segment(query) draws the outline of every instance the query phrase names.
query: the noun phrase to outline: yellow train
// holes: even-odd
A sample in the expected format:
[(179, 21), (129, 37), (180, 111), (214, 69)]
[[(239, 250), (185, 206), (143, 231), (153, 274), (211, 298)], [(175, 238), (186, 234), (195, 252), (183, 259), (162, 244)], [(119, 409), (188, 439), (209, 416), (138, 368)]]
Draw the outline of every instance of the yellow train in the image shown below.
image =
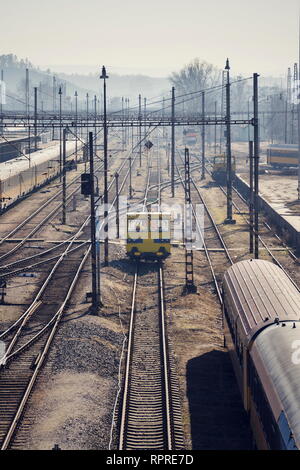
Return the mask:
[(298, 166), (299, 162), (298, 153), (298, 145), (286, 144), (279, 145), (270, 145), (267, 151), (267, 163), (275, 168), (285, 167), (289, 167)]
[(171, 214), (162, 212), (132, 212), (127, 214), (127, 240), (126, 249), (127, 255), (133, 259), (149, 259), (151, 260), (164, 259), (170, 255), (171, 251)]
[[(220, 154), (222, 155), (217, 155), (213, 157), (212, 164), (212, 176), (215, 181), (219, 183), (225, 184), (226, 183), (227, 175), (226, 177), (227, 169), (227, 158), (225, 154)], [(235, 158), (236, 157), (232, 156), (232, 171), (233, 177), (234, 177), (236, 169), (236, 165)]]

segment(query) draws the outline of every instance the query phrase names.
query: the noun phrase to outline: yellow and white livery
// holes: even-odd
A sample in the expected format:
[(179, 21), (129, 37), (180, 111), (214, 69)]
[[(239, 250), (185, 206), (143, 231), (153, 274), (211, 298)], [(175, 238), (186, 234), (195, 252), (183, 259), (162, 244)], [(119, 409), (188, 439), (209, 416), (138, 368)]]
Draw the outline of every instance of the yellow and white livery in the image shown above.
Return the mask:
[(127, 213), (127, 243), (126, 247), (127, 255), (134, 259), (164, 259), (170, 255), (171, 239), (171, 214), (162, 212), (133, 212), (131, 213)]

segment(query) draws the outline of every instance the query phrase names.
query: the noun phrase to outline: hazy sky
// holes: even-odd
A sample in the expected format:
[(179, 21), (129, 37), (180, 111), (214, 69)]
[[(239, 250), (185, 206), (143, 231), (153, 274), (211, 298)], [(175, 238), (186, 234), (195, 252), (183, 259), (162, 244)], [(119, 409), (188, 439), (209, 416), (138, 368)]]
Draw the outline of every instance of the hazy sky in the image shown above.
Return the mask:
[(64, 66), (87, 66), (79, 70), (88, 72), (104, 63), (110, 71), (142, 73), (164, 76), (179, 68), (197, 56), (223, 69), (227, 55), (230, 59), (233, 72), (246, 74), (257, 72), (265, 75), (285, 73), (288, 66), (292, 65), (298, 56), (298, 20), (300, 0), (149, 0), (87, 0), (83, 1), (71, 0), (18, 0), (8, 1), (0, 0), (0, 53), (13, 53), (23, 58), (27, 57), (36, 65), (53, 67), (59, 70)]

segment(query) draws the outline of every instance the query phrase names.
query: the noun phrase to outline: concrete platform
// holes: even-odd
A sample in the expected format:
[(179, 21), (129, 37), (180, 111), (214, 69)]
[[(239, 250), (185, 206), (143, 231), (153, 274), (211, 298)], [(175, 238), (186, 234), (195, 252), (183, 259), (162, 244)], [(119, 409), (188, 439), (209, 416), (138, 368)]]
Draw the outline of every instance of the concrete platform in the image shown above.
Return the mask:
[[(294, 246), (300, 253), (300, 204), (297, 191), (298, 182), (296, 176), (291, 176), (269, 175), (260, 175), (259, 187), (260, 189), (259, 203), (260, 209), (267, 214), (271, 221), (277, 228), (278, 233), (284, 236), (290, 244)], [(244, 174), (238, 174), (236, 180), (236, 188), (248, 199), (249, 192), (248, 175)]]

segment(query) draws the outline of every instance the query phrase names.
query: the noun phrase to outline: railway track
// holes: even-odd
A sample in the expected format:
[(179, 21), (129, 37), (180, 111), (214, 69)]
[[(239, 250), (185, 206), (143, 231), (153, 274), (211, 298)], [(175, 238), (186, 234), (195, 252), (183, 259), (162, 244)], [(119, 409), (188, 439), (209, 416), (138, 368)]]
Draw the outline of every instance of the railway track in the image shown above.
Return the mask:
[[(119, 446), (119, 450), (143, 450), (147, 449), (166, 450), (173, 450), (183, 448), (183, 438), (181, 426), (181, 413), (177, 387), (172, 375), (172, 368), (169, 361), (168, 343), (165, 322), (163, 268), (161, 263), (151, 264), (152, 270), (146, 265), (137, 265), (133, 285), (127, 356), (121, 416)], [(139, 295), (140, 286), (147, 286), (147, 296)], [(156, 283), (152, 282), (155, 275)]]
[[(233, 205), (237, 211), (241, 215), (245, 215), (245, 213), (249, 215), (249, 204), (239, 191), (233, 186)], [(282, 239), (272, 228), (264, 219), (259, 222), (268, 230), (268, 235), (275, 238), (279, 246), (283, 247), (289, 255), (294, 261), (299, 262), (299, 260), (293, 252), (285, 243)], [(272, 250), (267, 248), (267, 244), (263, 238), (261, 234), (258, 239), (262, 245), (269, 253), (272, 257)], [(218, 186), (224, 195), (227, 197), (227, 193), (225, 188), (222, 185), (218, 184)], [(211, 176), (210, 170), (205, 165), (205, 171)], [(245, 220), (249, 226), (249, 221), (246, 217)], [(243, 207), (240, 207), (241, 203)]]
[[(275, 257), (274, 250), (274, 244), (277, 248), (281, 247), (285, 253), (289, 254), (292, 263), (298, 268), (299, 260), (292, 251), (267, 223), (265, 220), (259, 222), (267, 229), (267, 233), (263, 234), (263, 230), (260, 229), (259, 242), (266, 252), (270, 257), (272, 262), (281, 268), (289, 279), (298, 290), (300, 289), (298, 284), (293, 277), (294, 273), (292, 272), (291, 267), (286, 265), (286, 258), (285, 256), (280, 259), (278, 253)], [(251, 225), (248, 219), (249, 215), (249, 204), (236, 188), (233, 188), (233, 194), (235, 197), (233, 200), (233, 204), (238, 214), (242, 216), (247, 224)], [(225, 197), (227, 197), (227, 192), (222, 186), (218, 184), (219, 189), (221, 190)], [(210, 171), (206, 168), (207, 173), (211, 175)], [(272, 247), (269, 246), (271, 242)], [(269, 240), (266, 240), (267, 236)]]
[(1, 359), (0, 382), (0, 435), (1, 451), (9, 448), (20, 421), (29, 397), (48, 352), (65, 309), (73, 291), (82, 269), (89, 255), (90, 247), (86, 247), (78, 251), (77, 256), (71, 258), (63, 255), (57, 263), (44, 283), (35, 299), (18, 324), (2, 333), (1, 340), (6, 340), (7, 346), (5, 356)]
[[(89, 256), (91, 249), (89, 242), (89, 232), (85, 234), (91, 217), (88, 216), (75, 235), (70, 238), (64, 248), (62, 253), (53, 257), (55, 263), (31, 304), (21, 316), (0, 335), (0, 340), (6, 342), (6, 352), (0, 360), (0, 439), (1, 451), (13, 447), (22, 448), (24, 443), (16, 438), (18, 428), (22, 420), (23, 414), (40, 371), (44, 363), (60, 322), (66, 309), (80, 274)], [(124, 161), (118, 170), (124, 173), (124, 177), (119, 189), (119, 194), (124, 190), (129, 173)], [(87, 238), (87, 240), (74, 246), (78, 236)], [(110, 201), (114, 205), (117, 195)], [(27, 421), (21, 426), (31, 426)], [(38, 264), (46, 262), (41, 260)]]
[[(181, 416), (181, 404), (174, 364), (167, 335), (166, 326), (163, 266), (162, 262), (147, 263), (137, 262), (133, 281), (126, 363), (125, 365), (123, 394), (119, 420), (120, 425), (119, 440), (119, 450), (126, 450), (175, 450), (184, 448), (184, 443)], [(150, 210), (151, 205), (161, 206), (161, 190), (162, 182), (160, 160), (149, 158), (148, 167), (142, 210)], [(157, 171), (152, 171), (155, 165)]]
[[(233, 263), (233, 261), (226, 244), (201, 193), (193, 177), (190, 175), (191, 183), (191, 188), (192, 210), (197, 232), (202, 242), (203, 248), (211, 273), (220, 304), (222, 305), (223, 303), (221, 291), (221, 285), (222, 277), (226, 269), (230, 267)], [(195, 198), (204, 206), (204, 232), (199, 225), (196, 215), (195, 206)], [(176, 169), (182, 186), (184, 187), (184, 179), (178, 165), (175, 164)], [(182, 158), (181, 153), (180, 156)]]

